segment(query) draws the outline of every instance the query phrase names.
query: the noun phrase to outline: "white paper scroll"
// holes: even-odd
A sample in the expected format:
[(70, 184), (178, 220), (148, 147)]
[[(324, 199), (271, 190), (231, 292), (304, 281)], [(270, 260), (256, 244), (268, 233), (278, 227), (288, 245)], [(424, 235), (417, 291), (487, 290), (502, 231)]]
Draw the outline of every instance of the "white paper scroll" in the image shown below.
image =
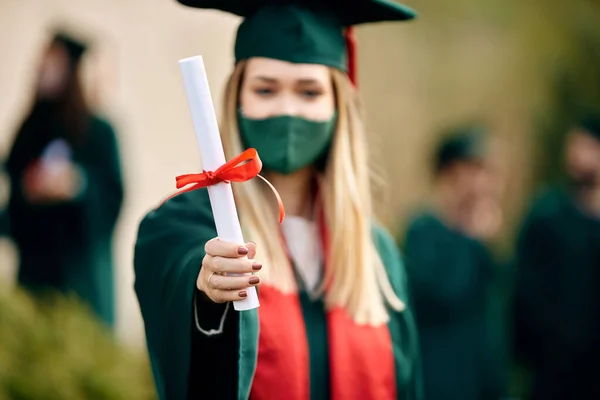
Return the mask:
[[(202, 161), (203, 169), (207, 171), (214, 171), (226, 163), (218, 126), (202, 56), (197, 56), (180, 60), (179, 62), (197, 141)], [(208, 187), (208, 191), (217, 231), (218, 237), (222, 240), (243, 245), (244, 241), (231, 186), (225, 182)], [(245, 299), (234, 302), (234, 308), (238, 311), (248, 310), (260, 307), (255, 287), (249, 287), (247, 291), (248, 295)]]

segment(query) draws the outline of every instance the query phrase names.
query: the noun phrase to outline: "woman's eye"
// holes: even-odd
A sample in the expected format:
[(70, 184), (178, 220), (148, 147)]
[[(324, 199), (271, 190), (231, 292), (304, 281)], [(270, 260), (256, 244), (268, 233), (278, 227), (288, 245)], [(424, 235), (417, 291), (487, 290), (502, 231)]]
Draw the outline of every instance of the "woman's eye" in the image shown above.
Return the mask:
[(321, 91), (317, 90), (304, 90), (301, 94), (305, 97), (311, 98), (315, 98), (321, 95), (322, 93)]
[(269, 88), (258, 88), (254, 90), (255, 93), (261, 96), (265, 96), (270, 95), (274, 93), (274, 90), (273, 90)]

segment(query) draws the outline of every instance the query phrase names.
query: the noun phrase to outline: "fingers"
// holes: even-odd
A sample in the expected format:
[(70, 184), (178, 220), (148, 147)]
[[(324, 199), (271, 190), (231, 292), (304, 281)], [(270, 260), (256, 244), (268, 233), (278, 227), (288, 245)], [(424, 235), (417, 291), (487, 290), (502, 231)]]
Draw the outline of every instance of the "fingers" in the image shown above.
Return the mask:
[(245, 245), (241, 246), (230, 242), (222, 241), (217, 238), (213, 238), (206, 243), (205, 248), (205, 252), (209, 255), (215, 257), (217, 256), (229, 258), (239, 258), (247, 256), (249, 252), (249, 250)]
[(213, 302), (218, 303), (231, 302), (241, 300), (247, 297), (247, 290), (235, 290), (229, 291), (215, 290), (206, 294), (211, 298)]
[(258, 276), (222, 276), (211, 272), (206, 279), (207, 274), (201, 273), (197, 282), (198, 288), (204, 292), (211, 300), (217, 303), (240, 300), (248, 296), (246, 288), (256, 286), (261, 282)]
[(230, 242), (220, 241), (217, 237), (207, 242), (205, 246), (206, 255), (203, 261), (203, 267), (206, 267), (212, 271), (219, 273), (238, 274), (245, 274), (259, 271), (262, 267), (261, 263), (252, 259), (256, 254), (256, 243), (250, 242), (244, 246), (240, 246)]
[(259, 276), (225, 276), (214, 274), (209, 276), (209, 287), (213, 290), (224, 290), (228, 291), (235, 290), (241, 290), (252, 286), (256, 286), (260, 281)]
[(203, 266), (214, 272), (221, 274), (246, 274), (256, 272), (262, 268), (262, 264), (256, 260), (235, 258), (213, 257), (207, 255), (204, 260)]
[(234, 243), (219, 240), (218, 238), (213, 238), (205, 244), (205, 253), (212, 256), (217, 256), (231, 258), (239, 258), (243, 257), (254, 258), (256, 254), (256, 243), (252, 242), (249, 242), (241, 246)]
[(241, 246), (237, 244), (213, 238), (204, 245), (206, 254), (202, 262), (202, 267), (197, 280), (197, 287), (215, 302), (219, 303), (240, 300), (247, 297), (247, 288), (260, 284), (259, 276), (249, 275), (262, 269), (262, 263), (252, 259), (256, 256), (256, 243), (250, 242)]

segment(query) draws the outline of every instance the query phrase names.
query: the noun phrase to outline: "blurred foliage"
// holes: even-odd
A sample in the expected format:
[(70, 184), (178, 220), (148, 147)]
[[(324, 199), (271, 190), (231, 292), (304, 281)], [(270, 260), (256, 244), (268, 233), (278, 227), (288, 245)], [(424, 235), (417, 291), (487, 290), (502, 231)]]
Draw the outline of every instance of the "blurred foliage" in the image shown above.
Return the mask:
[(0, 400), (82, 400), (86, 399), (111, 400), (150, 400), (155, 399), (153, 382), (146, 358), (135, 354), (131, 354), (120, 346), (110, 332), (99, 323), (86, 308), (73, 298), (54, 295), (36, 301), (28, 294), (20, 290), (0, 289)]

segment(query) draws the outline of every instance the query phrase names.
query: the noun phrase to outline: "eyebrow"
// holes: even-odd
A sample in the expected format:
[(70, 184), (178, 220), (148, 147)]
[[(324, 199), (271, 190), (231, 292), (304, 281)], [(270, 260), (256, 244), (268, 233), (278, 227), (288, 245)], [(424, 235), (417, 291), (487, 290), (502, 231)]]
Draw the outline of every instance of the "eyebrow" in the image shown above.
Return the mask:
[(263, 81), (269, 83), (277, 83), (277, 80), (273, 78), (262, 76), (256, 76), (258, 77), (254, 77), (254, 79)]
[(297, 82), (304, 85), (313, 84), (320, 84), (321, 82), (315, 79), (309, 78), (305, 78), (307, 79), (301, 79)]
[[(303, 79), (298, 80), (298, 83), (303, 85), (314, 84), (318, 84), (321, 82), (317, 80), (312, 78), (305, 78)], [(256, 76), (258, 77), (254, 77), (254, 79), (269, 83), (277, 83), (278, 81), (277, 79), (265, 76)]]

